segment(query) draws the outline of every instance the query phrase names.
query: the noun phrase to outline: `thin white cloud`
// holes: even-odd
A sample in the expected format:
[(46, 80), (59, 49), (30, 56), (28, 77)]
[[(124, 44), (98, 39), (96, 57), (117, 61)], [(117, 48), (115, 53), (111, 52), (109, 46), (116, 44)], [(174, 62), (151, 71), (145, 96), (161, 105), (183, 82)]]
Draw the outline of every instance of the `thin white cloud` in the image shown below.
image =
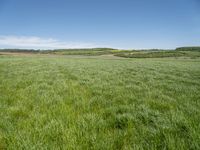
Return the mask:
[(44, 38), (32, 36), (0, 36), (0, 48), (21, 48), (38, 49), (53, 49), (70, 48), (87, 48), (100, 47), (97, 45), (92, 43), (76, 42), (66, 42), (51, 38)]

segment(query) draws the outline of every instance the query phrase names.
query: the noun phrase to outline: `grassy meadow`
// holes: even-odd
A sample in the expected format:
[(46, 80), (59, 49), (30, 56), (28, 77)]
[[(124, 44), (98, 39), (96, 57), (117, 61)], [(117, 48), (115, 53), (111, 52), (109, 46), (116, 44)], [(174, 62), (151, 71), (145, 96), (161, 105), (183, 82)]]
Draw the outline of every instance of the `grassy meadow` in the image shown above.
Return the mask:
[(166, 149), (175, 150), (179, 149), (192, 150), (200, 149), (200, 59), (182, 58), (133, 58), (121, 59), (117, 57), (113, 59), (95, 58), (86, 57), (80, 58), (67, 58), (64, 56), (17, 56), (0, 55), (0, 149), (76, 149), (96, 149), (107, 150), (111, 149), (115, 150), (120, 149)]

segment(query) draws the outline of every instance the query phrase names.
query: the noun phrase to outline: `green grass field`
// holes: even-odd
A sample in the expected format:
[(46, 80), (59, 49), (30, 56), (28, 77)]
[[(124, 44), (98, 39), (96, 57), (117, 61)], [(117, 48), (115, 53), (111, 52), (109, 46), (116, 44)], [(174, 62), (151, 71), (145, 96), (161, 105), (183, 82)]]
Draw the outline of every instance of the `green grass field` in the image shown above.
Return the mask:
[(145, 50), (143, 51), (137, 51), (123, 52), (114, 54), (114, 55), (127, 58), (160, 58), (171, 57), (175, 58), (184, 57), (195, 59), (196, 58), (200, 58), (200, 51), (188, 51), (190, 50), (186, 51), (172, 50), (159, 50), (155, 51), (151, 50)]
[(70, 58), (54, 56), (55, 57), (31, 56), (8, 56), (0, 55), (0, 149), (96, 149), (102, 150), (111, 149), (166, 149), (175, 150), (179, 149), (192, 150), (200, 149), (200, 59), (180, 58), (149, 58), (115, 59), (91, 58), (87, 57), (83, 58)]

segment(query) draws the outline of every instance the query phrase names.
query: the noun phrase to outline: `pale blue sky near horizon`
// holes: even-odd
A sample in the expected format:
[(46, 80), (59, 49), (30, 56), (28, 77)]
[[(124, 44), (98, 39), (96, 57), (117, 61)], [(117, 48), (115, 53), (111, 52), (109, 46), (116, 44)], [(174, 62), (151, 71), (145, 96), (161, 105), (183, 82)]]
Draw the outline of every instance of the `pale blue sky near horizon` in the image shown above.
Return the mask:
[(200, 0), (47, 0), (0, 0), (0, 48), (34, 48), (43, 49), (48, 48), (52, 49), (59, 48), (110, 47), (116, 48), (131, 49), (156, 48), (162, 48), (169, 49), (181, 46), (200, 46)]

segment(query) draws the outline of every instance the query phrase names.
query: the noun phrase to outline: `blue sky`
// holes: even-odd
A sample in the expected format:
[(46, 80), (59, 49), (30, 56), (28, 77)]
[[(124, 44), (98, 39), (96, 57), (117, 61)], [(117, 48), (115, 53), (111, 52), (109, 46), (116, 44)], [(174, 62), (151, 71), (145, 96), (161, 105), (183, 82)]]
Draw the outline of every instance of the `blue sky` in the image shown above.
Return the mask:
[(173, 48), (181, 46), (196, 46), (200, 45), (200, 0), (0, 0), (0, 48), (53, 48), (69, 48), (92, 47), (108, 47), (128, 49), (157, 48)]

